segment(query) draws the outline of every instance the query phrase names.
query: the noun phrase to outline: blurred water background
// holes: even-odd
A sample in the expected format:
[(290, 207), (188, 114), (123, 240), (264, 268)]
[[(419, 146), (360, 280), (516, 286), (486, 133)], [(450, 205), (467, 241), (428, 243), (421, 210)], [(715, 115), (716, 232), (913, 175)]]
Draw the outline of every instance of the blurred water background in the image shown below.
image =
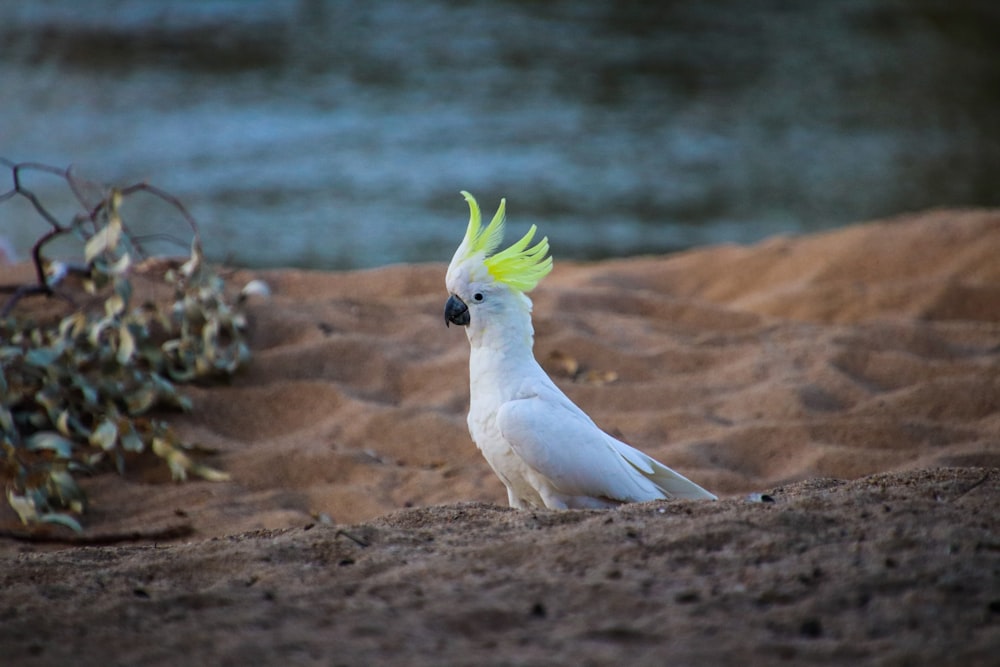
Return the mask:
[[(447, 261), (463, 234), (468, 211), (457, 191), (472, 190), (488, 213), (506, 195), (512, 235), (538, 223), (558, 258), (592, 258), (670, 251), (706, 243), (749, 242), (771, 235), (800, 233), (933, 206), (1000, 206), (1000, 3), (995, 0), (708, 0), (701, 2), (647, 2), (602, 0), (490, 1), (41, 0), (0, 5), (0, 157), (68, 166), (92, 180), (124, 184), (146, 180), (181, 198), (200, 223), (209, 255), (240, 265), (348, 269), (400, 262)], [(45, 226), (24, 202), (0, 204), (0, 231), (22, 258)], [(134, 197), (124, 215), (154, 231), (183, 230), (174, 213), (151, 198)], [(73, 211), (60, 181), (37, 173), (30, 185), (59, 211)], [(0, 170), (3, 191), (9, 187), (9, 170)]]

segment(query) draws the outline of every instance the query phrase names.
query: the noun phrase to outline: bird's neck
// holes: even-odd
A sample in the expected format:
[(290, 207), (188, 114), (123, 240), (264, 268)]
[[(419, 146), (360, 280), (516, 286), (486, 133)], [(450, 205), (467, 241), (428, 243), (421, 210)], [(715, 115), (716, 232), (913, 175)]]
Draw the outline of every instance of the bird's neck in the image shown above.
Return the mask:
[(496, 325), (477, 332), (470, 332), (469, 337), (472, 355), (484, 354), (512, 361), (526, 359), (533, 359), (533, 330), (529, 321), (525, 326), (505, 325), (507, 326)]
[(469, 336), (471, 347), (469, 364), (471, 397), (473, 406), (481, 410), (491, 411), (515, 397), (526, 378), (535, 376), (542, 371), (533, 355), (533, 332), (529, 315), (525, 315), (524, 321), (506, 323), (505, 327), (490, 328), (479, 332), (470, 332)]
[(494, 399), (501, 402), (510, 399), (526, 376), (534, 376), (540, 369), (533, 355), (533, 341), (534, 335), (531, 317), (531, 301), (524, 294), (517, 294), (515, 298), (503, 302), (503, 308), (493, 312), (491, 317), (479, 318), (467, 330), (471, 348), (470, 361), (470, 372), (473, 383), (474, 400), (490, 403)]
[(533, 349), (534, 333), (531, 316), (532, 305), (530, 299), (522, 294), (516, 294), (514, 298), (506, 302), (501, 312), (497, 312), (494, 317), (484, 318), (474, 322), (467, 330), (473, 356), (483, 352), (505, 358), (510, 361), (526, 358), (533, 359)]

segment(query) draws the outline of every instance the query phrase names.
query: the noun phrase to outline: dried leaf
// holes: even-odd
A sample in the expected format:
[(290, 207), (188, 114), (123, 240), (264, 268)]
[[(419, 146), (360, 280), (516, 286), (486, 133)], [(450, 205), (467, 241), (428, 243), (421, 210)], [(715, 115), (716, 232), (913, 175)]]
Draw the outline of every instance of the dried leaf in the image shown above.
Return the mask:
[(74, 518), (68, 514), (62, 513), (48, 512), (37, 517), (37, 521), (44, 523), (49, 523), (61, 525), (69, 528), (78, 533), (83, 531), (81, 524)]
[(116, 276), (121, 276), (127, 273), (127, 272), (131, 266), (131, 256), (127, 253), (123, 253), (121, 257), (116, 261), (108, 265), (107, 269), (110, 274)]
[(60, 506), (68, 508), (77, 513), (82, 513), (85, 508), (85, 499), (83, 491), (65, 468), (55, 468), (50, 471), (48, 482), (45, 486), (52, 492)]
[(548, 356), (546, 366), (552, 373), (572, 378), (576, 376), (580, 369), (580, 365), (577, 359), (559, 350), (553, 350)]
[(153, 450), (157, 455), (166, 460), (171, 471), (174, 481), (182, 481), (186, 480), (188, 470), (191, 469), (193, 464), (189, 457), (181, 451), (174, 447), (170, 441), (164, 438), (157, 437), (153, 439)]
[(15, 430), (13, 416), (7, 406), (0, 404), (0, 432), (7, 434), (13, 433)]
[(60, 434), (64, 436), (71, 436), (70, 425), (70, 415), (68, 410), (63, 410), (59, 415), (55, 422), (55, 424)]
[(26, 363), (39, 368), (47, 368), (55, 363), (59, 356), (58, 352), (52, 348), (45, 347), (29, 350), (24, 356)]
[(22, 495), (15, 493), (12, 489), (8, 489), (7, 494), (8, 503), (13, 510), (17, 513), (22, 523), (26, 525), (40, 518), (34, 502), (26, 495)]
[(105, 418), (92, 432), (89, 438), (90, 444), (105, 451), (111, 451), (114, 447), (118, 437), (118, 428), (112, 420)]
[(191, 254), (190, 259), (180, 267), (180, 274), (189, 279), (200, 269), (203, 257), (200, 243), (196, 237), (192, 243)]
[(44, 262), (43, 266), (43, 270), (45, 278), (45, 282), (48, 287), (53, 288), (59, 285), (69, 273), (69, 268), (64, 262), (53, 260)]
[(64, 459), (71, 459), (73, 450), (73, 443), (65, 437), (57, 433), (44, 431), (35, 433), (27, 439), (26, 444), (27, 448), (32, 451), (48, 450), (54, 452), (60, 457)]
[(119, 428), (120, 434), (120, 441), (124, 450), (134, 452), (142, 452), (145, 448), (143, 441), (129, 420), (122, 420)]
[(97, 406), (99, 399), (99, 394), (97, 390), (89, 381), (86, 377), (81, 374), (74, 374), (71, 382), (73, 387), (80, 392), (84, 400), (85, 406)]
[(583, 380), (586, 383), (600, 386), (618, 381), (618, 373), (614, 371), (603, 371), (591, 370), (584, 375)]
[(127, 324), (124, 324), (119, 327), (119, 340), (118, 349), (116, 355), (116, 360), (123, 366), (128, 364), (131, 360), (135, 352), (136, 342)]
[(87, 340), (92, 347), (96, 348), (100, 346), (101, 340), (100, 340), (104, 329), (111, 324), (110, 319), (104, 319), (93, 324), (87, 337)]
[(160, 396), (155, 387), (149, 384), (144, 384), (125, 396), (126, 408), (129, 414), (134, 416), (143, 414), (155, 405)]
[(109, 318), (120, 315), (126, 309), (126, 303), (124, 298), (117, 293), (110, 296), (105, 302), (105, 311)]
[(217, 482), (228, 481), (232, 478), (229, 474), (203, 464), (195, 463), (192, 468), (191, 472), (208, 481), (213, 481)]
[(89, 264), (93, 262), (95, 258), (109, 250), (115, 249), (121, 236), (122, 228), (121, 220), (115, 216), (104, 226), (97, 231), (85, 244), (84, 253), (85, 262)]
[(87, 318), (83, 311), (78, 311), (67, 316), (60, 322), (59, 329), (60, 338), (64, 340), (74, 340), (81, 332), (85, 330), (87, 323)]

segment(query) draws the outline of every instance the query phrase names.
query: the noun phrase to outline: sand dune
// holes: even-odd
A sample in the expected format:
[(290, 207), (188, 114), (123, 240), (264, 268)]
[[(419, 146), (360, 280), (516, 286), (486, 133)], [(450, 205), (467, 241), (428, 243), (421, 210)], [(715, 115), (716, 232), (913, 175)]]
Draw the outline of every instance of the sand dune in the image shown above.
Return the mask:
[[(809, 477), (853, 478), (877, 472), (957, 465), (1000, 466), (1000, 326), (1000, 216), (991, 212), (943, 212), (853, 227), (803, 239), (774, 239), (752, 247), (714, 247), (678, 255), (579, 265), (562, 262), (535, 293), (536, 354), (570, 396), (605, 428), (722, 495), (738, 495)], [(399, 508), (457, 501), (504, 502), (505, 492), (470, 441), (464, 421), (468, 398), (467, 345), (462, 331), (443, 327), (443, 265), (424, 265), (345, 273), (285, 271), (238, 273), (234, 285), (256, 276), (270, 283), (275, 296), (250, 305), (254, 362), (229, 386), (191, 391), (196, 410), (174, 421), (184, 434), (223, 453), (218, 463), (235, 477), (232, 483), (189, 492), (210, 495), (212, 504), (193, 503), (189, 513), (199, 533), (281, 527), (323, 512), (339, 523), (362, 521)], [(119, 483), (110, 479), (96, 482), (100, 492)]]
[[(692, 535), (690, 549), (665, 541), (657, 566), (682, 573), (652, 608), (625, 590), (643, 590), (645, 560), (628, 560), (628, 575), (604, 580), (626, 538), (606, 541), (601, 515), (536, 513), (540, 543), (530, 539), (530, 515), (501, 509), (506, 494), (470, 440), (464, 423), (468, 400), (467, 345), (463, 331), (443, 327), (444, 264), (390, 267), (361, 272), (237, 271), (229, 280), (235, 285), (260, 277), (274, 293), (248, 305), (254, 361), (227, 386), (191, 388), (194, 411), (171, 419), (182, 435), (220, 453), (211, 462), (232, 474), (232, 482), (171, 484), (159, 466), (137, 464), (124, 481), (108, 473), (86, 481), (92, 504), (84, 541), (182, 538), (191, 544), (152, 550), (101, 548), (131, 582), (143, 564), (162, 572), (164, 557), (190, 565), (165, 576), (181, 589), (212, 589), (211, 577), (262, 580), (279, 600), (292, 579), (313, 576), (284, 551), (331, 550), (322, 569), (351, 558), (369, 569), (349, 586), (383, 588), (323, 612), (331, 624), (369, 613), (372, 627), (350, 639), (347, 664), (392, 657), (390, 637), (404, 650), (407, 637), (445, 631), (473, 639), (471, 656), (486, 642), (520, 637), (526, 652), (490, 653), (501, 662), (560, 663), (556, 655), (592, 656), (595, 663), (616, 654), (651, 665), (666, 641), (676, 659), (715, 658), (705, 628), (742, 627), (754, 608), (765, 614), (784, 603), (732, 607), (728, 620), (710, 587), (716, 548), (732, 557), (729, 586), (741, 578), (732, 545), (747, 542), (747, 557), (767, 560), (775, 547), (753, 537), (759, 529), (823, 555), (820, 580), (834, 572), (847, 589), (873, 575), (850, 568), (850, 540), (836, 538), (844, 553), (821, 551), (831, 521), (855, 533), (897, 501), (911, 512), (883, 526), (922, 544), (904, 553), (929, 560), (925, 576), (904, 577), (892, 600), (906, 606), (939, 571), (922, 524), (978, 532), (952, 559), (958, 588), (974, 598), (966, 645), (940, 633), (911, 632), (932, 622), (879, 608), (880, 640), (867, 642), (857, 657), (874, 659), (891, 648), (897, 629), (908, 637), (907, 651), (883, 654), (918, 664), (962, 644), (972, 665), (1000, 647), (984, 630), (1000, 618), (996, 539), (1000, 457), (1000, 212), (935, 211), (799, 238), (775, 238), (753, 246), (710, 247), (670, 256), (582, 264), (558, 261), (552, 274), (535, 292), (536, 354), (564, 390), (605, 429), (679, 470), (724, 499), (714, 506), (667, 505), (679, 535)], [(853, 637), (849, 609), (834, 604), (836, 620), (801, 626), (838, 592), (825, 583), (800, 594), (768, 579), (777, 596), (795, 598), (772, 627), (751, 622), (746, 635), (719, 644), (733, 650), (763, 641), (776, 652), (754, 653), (761, 665), (776, 657), (833, 664), (854, 656), (834, 640)], [(8, 539), (3, 544), (7, 584), (20, 592), (6, 607), (26, 633), (48, 610), (23, 582), (41, 567), (93, 588), (92, 550), (15, 555), (44, 547)], [(516, 607), (450, 596), (450, 575), (473, 587), (498, 585), (476, 578), (478, 540), (490, 544), (506, 529), (518, 546), (509, 575), (523, 582)], [(746, 494), (782, 490), (796, 502), (798, 528), (746, 519)], [(375, 560), (418, 559), (426, 568), (387, 570), (362, 556), (329, 523), (395, 546)], [(930, 518), (937, 506), (923, 501), (940, 486), (976, 488), (975, 514)], [(228, 626), (210, 613), (212, 652), (195, 653), (210, 662), (238, 659), (247, 628)], [(559, 626), (556, 605), (602, 604), (609, 585), (608, 616), (622, 615), (575, 643), (598, 618), (583, 615), (579, 627)], [(435, 607), (439, 624), (405, 615), (391, 632), (383, 603), (419, 610), (411, 598), (415, 588), (454, 607)], [(549, 591), (556, 578), (584, 577), (572, 596), (537, 602), (525, 590)], [(549, 648), (523, 639), (533, 609), (538, 623), (558, 624)], [(633, 521), (657, 535), (643, 506), (607, 515), (617, 530)], [(28, 664), (58, 663), (59, 651), (33, 649), (23, 636), (14, 643)], [(309, 643), (305, 623), (281, 631), (335, 663), (330, 645)], [(663, 609), (693, 598), (683, 612), (692, 625), (660, 625)], [(174, 601), (191, 622), (171, 625), (171, 632), (195, 632), (202, 609)], [(317, 581), (333, 597), (346, 595), (343, 581), (330, 573)], [(957, 592), (934, 600), (944, 613), (965, 609)], [(169, 655), (134, 649), (145, 664), (167, 664)], [(213, 543), (204, 540), (256, 530), (286, 530)], [(397, 664), (434, 664), (429, 642), (416, 642), (429, 652)], [(911, 566), (890, 544), (877, 557)], [(884, 495), (862, 501), (848, 494), (877, 487)], [(753, 577), (738, 584), (755, 595), (768, 595)], [(566, 651), (598, 642), (597, 653)], [(979, 567), (993, 567), (994, 576), (980, 582)], [(0, 517), (12, 529), (16, 519), (5, 507)], [(669, 643), (676, 632), (702, 638)], [(704, 613), (711, 622), (700, 626), (690, 613)], [(860, 480), (833, 486), (818, 479)], [(63, 630), (43, 624), (52, 640)], [(67, 604), (88, 605), (76, 592)], [(280, 563), (260, 568), (257, 557)]]

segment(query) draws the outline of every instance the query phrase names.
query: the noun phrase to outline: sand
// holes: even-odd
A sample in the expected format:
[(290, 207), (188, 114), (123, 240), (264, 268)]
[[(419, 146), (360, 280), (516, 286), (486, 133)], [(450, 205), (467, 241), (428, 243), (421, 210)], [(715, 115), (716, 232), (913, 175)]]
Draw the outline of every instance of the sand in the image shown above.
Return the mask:
[[(353, 272), (233, 271), (231, 285), (262, 278), (274, 293), (248, 305), (253, 362), (227, 385), (189, 388), (194, 410), (170, 419), (186, 438), (216, 452), (209, 462), (233, 475), (231, 482), (174, 484), (155, 461), (136, 461), (125, 479), (107, 473), (84, 481), (92, 504), (79, 537), (54, 529), (42, 540), (27, 540), (10, 509), (0, 510), (0, 654), (19, 664), (406, 664), (993, 664), (1000, 647), (1000, 223), (1000, 211), (942, 209), (799, 238), (774, 238), (752, 246), (714, 246), (674, 255), (592, 263), (560, 262), (535, 293), (536, 355), (561, 386), (599, 425), (719, 494), (720, 502), (660, 502), (601, 512), (516, 511), (467, 435), (468, 349), (463, 330), (443, 326), (444, 263)], [(0, 284), (24, 277), (22, 266), (0, 268)]]

